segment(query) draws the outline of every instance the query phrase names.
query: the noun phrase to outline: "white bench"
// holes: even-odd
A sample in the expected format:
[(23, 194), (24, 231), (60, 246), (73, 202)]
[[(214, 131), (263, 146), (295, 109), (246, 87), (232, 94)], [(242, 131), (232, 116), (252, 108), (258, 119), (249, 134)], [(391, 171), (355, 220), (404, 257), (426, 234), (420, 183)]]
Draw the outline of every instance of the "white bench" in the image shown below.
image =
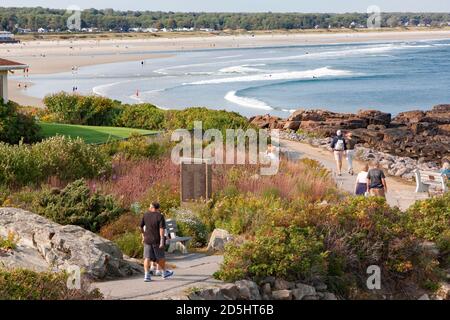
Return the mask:
[(168, 253), (172, 253), (177, 250), (184, 254), (188, 253), (187, 247), (188, 243), (192, 238), (190, 237), (180, 237), (176, 235), (177, 229), (176, 221), (172, 219), (167, 219), (166, 222), (166, 228), (165, 232), (168, 245), (169, 243)]
[(439, 188), (444, 194), (447, 190), (447, 180), (446, 176), (438, 172), (420, 170), (416, 168), (415, 172), (416, 182), (416, 193), (425, 192), (429, 192), (429, 188), (431, 187)]

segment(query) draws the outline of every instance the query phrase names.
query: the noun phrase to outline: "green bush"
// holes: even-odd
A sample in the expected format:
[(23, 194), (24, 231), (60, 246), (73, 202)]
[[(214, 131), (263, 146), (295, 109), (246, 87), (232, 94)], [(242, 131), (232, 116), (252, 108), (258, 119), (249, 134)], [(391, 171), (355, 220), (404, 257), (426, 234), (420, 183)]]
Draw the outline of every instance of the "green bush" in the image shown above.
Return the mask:
[(18, 110), (18, 105), (13, 102), (4, 103), (0, 100), (0, 141), (12, 144), (16, 144), (22, 141), (26, 143), (38, 142), (41, 138), (39, 134), (40, 128), (33, 117), (24, 113), (20, 113)]
[(30, 146), (21, 143), (18, 145), (9, 145), (4, 143), (0, 143), (0, 185), (16, 187), (40, 183), (51, 177), (56, 177), (64, 181), (68, 181), (84, 177), (89, 178), (96, 177), (107, 174), (111, 169), (111, 163), (108, 155), (99, 148), (99, 147), (87, 144), (81, 139), (73, 139), (61, 136), (56, 136)]
[(118, 246), (123, 253), (128, 256), (134, 258), (143, 258), (143, 249), (144, 247), (142, 241), (141, 234), (138, 230), (134, 232), (128, 232), (120, 236), (116, 239), (114, 241)]
[(98, 126), (110, 126), (114, 124), (115, 119), (121, 111), (121, 106), (120, 102), (103, 97), (93, 95), (89, 96), (83, 96), (75, 94), (70, 94), (63, 92), (54, 94), (44, 97), (44, 102), (48, 109), (48, 110), (59, 122), (71, 124), (89, 125)]
[(247, 241), (240, 246), (228, 245), (226, 247), (224, 262), (219, 271), (214, 275), (218, 278), (225, 281), (235, 281), (244, 278), (249, 278), (258, 281), (268, 276), (274, 276), (294, 281), (299, 280), (308, 281), (314, 278), (325, 276), (327, 268), (327, 254), (322, 239), (317, 236), (313, 229), (291, 226), (287, 228), (283, 227), (278, 227), (264, 228), (259, 231), (254, 239)]
[(100, 235), (105, 238), (110, 240), (114, 240), (124, 234), (129, 232), (132, 233), (138, 231), (142, 217), (143, 216), (132, 213), (125, 213), (127, 214), (122, 214), (119, 218), (106, 225), (102, 227), (100, 231)]
[(143, 198), (141, 202), (141, 208), (149, 208), (152, 202), (159, 202), (161, 208), (161, 212), (165, 213), (169, 211), (174, 208), (178, 208), (180, 205), (180, 197), (178, 187), (173, 186), (166, 182), (162, 181), (154, 184), (147, 192)]
[(77, 225), (93, 232), (99, 231), (101, 227), (111, 222), (122, 214), (123, 210), (114, 198), (110, 194), (105, 196), (97, 192), (91, 192), (83, 179), (74, 182), (68, 185), (62, 190), (57, 189), (45, 190), (35, 204), (33, 209), (36, 213), (46, 217), (57, 223), (64, 225)]
[(150, 142), (148, 137), (143, 136), (139, 135), (133, 134), (129, 139), (121, 141), (117, 141), (104, 145), (103, 148), (109, 155), (113, 155), (120, 154), (125, 158), (129, 160), (137, 160), (145, 158), (159, 158), (168, 151), (167, 145), (163, 142)]
[(272, 219), (276, 215), (283, 214), (284, 212), (282, 201), (278, 199), (263, 197), (258, 197), (250, 194), (246, 195), (240, 195), (232, 197), (225, 197), (216, 202), (213, 209), (202, 214), (202, 218), (205, 224), (212, 228), (220, 228), (225, 229), (234, 234), (253, 233)]
[(81, 289), (68, 289), (67, 284), (68, 275), (64, 273), (56, 273), (48, 272), (40, 273), (29, 270), (20, 269), (9, 271), (0, 269), (0, 300), (99, 300), (104, 298), (98, 289), (91, 290), (87, 289), (87, 285), (83, 281)]
[(439, 239), (444, 232), (450, 232), (450, 192), (448, 192), (441, 197), (435, 197), (422, 201), (418, 201), (408, 209), (404, 217), (406, 225), (415, 235), (430, 241), (435, 241)]
[(149, 104), (138, 104), (134, 105), (124, 105), (121, 114), (117, 117), (115, 121), (115, 125), (120, 127), (135, 128), (151, 130), (160, 130), (164, 129), (165, 125), (165, 111), (156, 107), (156, 106)]
[(206, 226), (194, 212), (189, 210), (177, 209), (179, 210), (172, 210), (170, 213), (170, 218), (174, 219), (177, 223), (178, 231), (177, 235), (181, 236), (192, 237), (192, 239), (189, 243), (190, 246), (196, 248), (200, 248), (204, 247), (207, 243), (208, 239), (208, 231)]
[(227, 129), (246, 129), (250, 126), (248, 120), (244, 117), (234, 112), (230, 112), (223, 110), (212, 110), (205, 108), (189, 108), (182, 110), (169, 110), (166, 114), (166, 123), (165, 128), (168, 130), (185, 129), (190, 130), (194, 129), (194, 121), (201, 121), (203, 130), (213, 129), (217, 129), (223, 132)]

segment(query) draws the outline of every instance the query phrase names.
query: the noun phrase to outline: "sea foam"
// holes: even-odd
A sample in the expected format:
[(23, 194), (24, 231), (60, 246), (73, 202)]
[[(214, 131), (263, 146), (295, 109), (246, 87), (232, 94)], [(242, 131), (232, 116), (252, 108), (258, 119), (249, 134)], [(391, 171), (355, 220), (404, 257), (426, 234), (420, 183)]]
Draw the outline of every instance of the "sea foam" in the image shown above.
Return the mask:
[(350, 71), (344, 70), (340, 70), (332, 69), (328, 67), (323, 67), (323, 68), (301, 71), (284, 72), (276, 73), (270, 73), (250, 75), (238, 77), (221, 78), (217, 79), (205, 80), (188, 83), (184, 83), (183, 85), (202, 85), (219, 84), (241, 82), (271, 81), (284, 80), (309, 79), (319, 78), (329, 76), (349, 76), (355, 74)]
[(229, 101), (238, 105), (250, 108), (253, 108), (265, 110), (274, 110), (274, 108), (273, 108), (264, 102), (254, 98), (244, 97), (242, 97), (238, 96), (236, 91), (231, 91), (226, 94), (224, 98), (228, 101)]

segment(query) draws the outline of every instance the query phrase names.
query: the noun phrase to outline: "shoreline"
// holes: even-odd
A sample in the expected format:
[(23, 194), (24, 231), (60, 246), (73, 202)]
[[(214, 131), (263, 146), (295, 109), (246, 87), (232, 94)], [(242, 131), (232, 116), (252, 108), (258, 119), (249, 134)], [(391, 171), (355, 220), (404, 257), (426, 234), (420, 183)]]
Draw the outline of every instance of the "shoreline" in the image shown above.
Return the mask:
[[(306, 45), (327, 45), (351, 43), (363, 43), (393, 41), (410, 41), (439, 40), (450, 39), (450, 29), (443, 30), (411, 31), (395, 31), (389, 30), (381, 31), (321, 32), (287, 33), (232, 35), (184, 36), (176, 38), (116, 39), (98, 40), (94, 39), (60, 40), (37, 40), (25, 41), (19, 44), (10, 44), (0, 45), (0, 57), (28, 64), (30, 68), (30, 75), (49, 74), (64, 72), (69, 72), (73, 66), (82, 67), (104, 64), (166, 58), (170, 58), (180, 52), (195, 50), (210, 50), (246, 48), (299, 46)], [(12, 80), (9, 91), (11, 99), (21, 104), (43, 106), (42, 101), (38, 98), (31, 97), (16, 88), (18, 81)]]

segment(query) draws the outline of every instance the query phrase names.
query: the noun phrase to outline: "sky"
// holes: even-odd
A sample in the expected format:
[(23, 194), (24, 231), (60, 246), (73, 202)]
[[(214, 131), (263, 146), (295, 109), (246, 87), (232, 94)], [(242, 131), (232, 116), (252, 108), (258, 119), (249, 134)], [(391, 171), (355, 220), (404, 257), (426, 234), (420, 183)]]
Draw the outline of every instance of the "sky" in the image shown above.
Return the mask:
[(450, 0), (338, 0), (228, 0), (135, 0), (129, 1), (117, 0), (13, 0), (0, 0), (0, 6), (5, 7), (14, 6), (31, 7), (38, 6), (54, 8), (66, 8), (71, 5), (75, 5), (83, 9), (94, 7), (98, 9), (107, 8), (126, 10), (177, 11), (175, 12), (197, 11), (220, 12), (267, 12), (267, 11), (278, 12), (366, 12), (368, 7), (372, 5), (376, 5), (384, 12), (450, 12)]

